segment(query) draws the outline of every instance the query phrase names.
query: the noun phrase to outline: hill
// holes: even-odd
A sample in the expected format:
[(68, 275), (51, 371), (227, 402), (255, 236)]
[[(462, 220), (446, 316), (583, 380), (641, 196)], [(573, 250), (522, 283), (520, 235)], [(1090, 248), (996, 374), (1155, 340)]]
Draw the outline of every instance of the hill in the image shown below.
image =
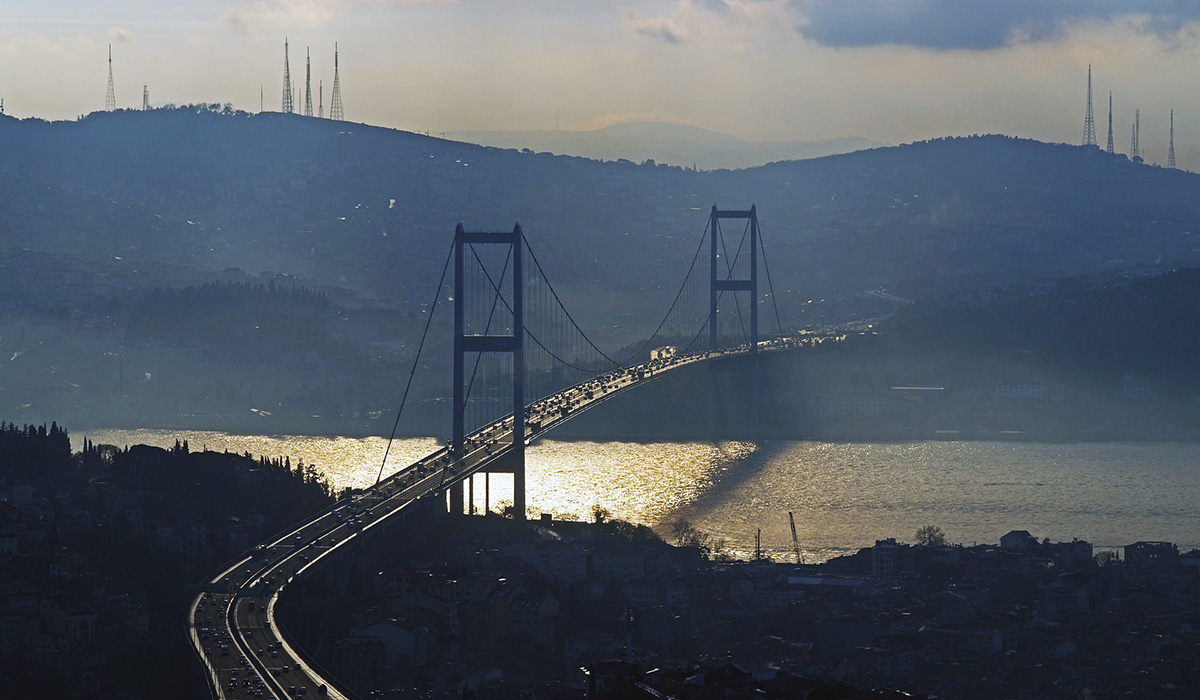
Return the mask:
[[(457, 221), (476, 229), (506, 229), (519, 220), (569, 309), (607, 348), (628, 345), (652, 331), (687, 269), (713, 203), (730, 208), (757, 204), (783, 322), (794, 327), (892, 312), (899, 298), (938, 297), (1097, 271), (1191, 265), (1200, 257), (1191, 232), (1200, 230), (1200, 176), (1127, 162), (1096, 150), (995, 136), (953, 138), (739, 170), (696, 171), (652, 163), (607, 162), (478, 146), (370, 126), (278, 114), (251, 115), (194, 106), (141, 112), (96, 113), (72, 123), (0, 118), (0, 255), (6, 279), (0, 331), (0, 408), (21, 421), (64, 419), (70, 409), (76, 426), (131, 419), (224, 426), (270, 410), (274, 422), (289, 405), (311, 431), (333, 413), (357, 420), (392, 410), (405, 365)], [(245, 302), (239, 324), (286, 304), (302, 304), (283, 316), (289, 325), (217, 331), (222, 313), (188, 313), (191, 300), (239, 304), (238, 295), (266, 295)], [(163, 388), (140, 404), (124, 395), (156, 384)], [(271, 284), (302, 291), (293, 298), (255, 290)], [(215, 284), (239, 285), (231, 296), (198, 291)], [(146, 299), (173, 305), (167, 314), (149, 314)], [(269, 328), (273, 333), (236, 350), (231, 345)], [(286, 346), (293, 361), (278, 363), (271, 348)], [(190, 288), (193, 292), (147, 296), (149, 290)], [(430, 386), (424, 393), (432, 402), (445, 388)], [(196, 327), (171, 331), (171, 320)]]
[(505, 148), (526, 149), (605, 160), (627, 159), (638, 163), (650, 159), (661, 163), (706, 169), (731, 169), (752, 167), (780, 160), (800, 160), (865, 149), (880, 145), (862, 138), (844, 138), (815, 141), (748, 141), (720, 132), (684, 125), (649, 122), (616, 125), (588, 131), (545, 130), (541, 131), (481, 131), (448, 133), (448, 137), (455, 140)]

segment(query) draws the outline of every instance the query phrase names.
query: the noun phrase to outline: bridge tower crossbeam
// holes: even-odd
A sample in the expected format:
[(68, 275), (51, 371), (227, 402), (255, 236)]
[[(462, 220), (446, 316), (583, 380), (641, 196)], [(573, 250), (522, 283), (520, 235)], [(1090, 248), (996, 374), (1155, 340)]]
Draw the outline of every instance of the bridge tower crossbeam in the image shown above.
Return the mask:
[[(512, 404), (513, 408), (512, 449), (502, 468), (492, 466), (488, 471), (510, 471), (513, 475), (514, 516), (518, 521), (525, 518), (525, 448), (524, 349), (522, 251), (523, 234), (519, 224), (510, 232), (466, 232), (461, 223), (456, 226), (454, 250), (455, 279), (454, 296), (453, 418), (451, 448), (455, 459), (464, 455), (465, 438), (466, 386), (465, 357), (467, 353), (496, 353), (512, 355)], [(475, 245), (511, 246), (512, 271), (511, 310), (512, 308), (512, 335), (469, 335), (465, 333), (466, 303), (464, 277), (464, 248)], [(451, 487), (449, 507), (452, 514), (462, 514), (466, 484), (464, 480)]]

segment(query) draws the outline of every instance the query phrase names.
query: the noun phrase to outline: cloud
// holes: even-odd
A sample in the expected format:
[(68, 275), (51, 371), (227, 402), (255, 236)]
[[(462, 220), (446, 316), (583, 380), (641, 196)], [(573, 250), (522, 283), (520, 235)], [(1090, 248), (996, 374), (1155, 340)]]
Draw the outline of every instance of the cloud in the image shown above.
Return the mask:
[(681, 44), (691, 33), (690, 29), (669, 17), (649, 17), (628, 6), (623, 6), (621, 12), (622, 22), (633, 33), (668, 44)]
[(227, 5), (222, 20), (227, 27), (240, 34), (257, 36), (261, 27), (265, 26), (286, 29), (290, 26), (301, 25), (313, 26), (331, 20), (340, 10), (365, 7), (374, 8), (399, 8), (417, 5), (442, 4), (457, 4), (463, 0), (232, 0)]
[(27, 57), (33, 54), (65, 56), (77, 52), (89, 52), (104, 48), (88, 37), (80, 35), (71, 39), (53, 38), (41, 32), (30, 32), (14, 37), (0, 34), (0, 52)]
[(122, 44), (130, 44), (134, 43), (134, 34), (130, 31), (120, 27), (114, 26), (109, 29), (109, 36), (113, 43)]
[(334, 3), (329, 0), (239, 0), (228, 7), (223, 18), (225, 25), (236, 32), (256, 37), (260, 29), (263, 25), (284, 27), (299, 25), (313, 26), (331, 19), (334, 14)]
[(698, 7), (722, 14), (728, 14), (732, 11), (734, 3), (729, 0), (695, 0), (694, 4)]
[(679, 44), (701, 37), (735, 37), (753, 33), (769, 25), (778, 23), (782, 13), (786, 13), (789, 18), (785, 25), (790, 24), (791, 10), (786, 7), (788, 0), (677, 0), (669, 14), (659, 17), (649, 17), (627, 5), (622, 8), (622, 22), (631, 32), (666, 44)]
[(990, 50), (1015, 44), (1053, 41), (1062, 37), (1071, 26), (1080, 23), (1131, 20), (1137, 29), (1167, 38), (1177, 36), (1185, 25), (1200, 20), (1200, 0), (790, 0), (801, 17), (796, 29), (805, 37), (828, 46), (851, 46), (902, 45), (935, 49)]

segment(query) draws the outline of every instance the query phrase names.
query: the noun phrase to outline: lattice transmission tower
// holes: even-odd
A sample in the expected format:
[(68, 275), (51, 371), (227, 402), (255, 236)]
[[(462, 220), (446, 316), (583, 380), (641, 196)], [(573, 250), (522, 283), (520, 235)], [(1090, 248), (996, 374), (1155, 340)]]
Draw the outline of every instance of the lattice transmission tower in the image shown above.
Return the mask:
[(313, 117), (313, 105), (311, 97), (311, 54), (310, 49), (306, 48), (306, 68), (305, 89), (304, 116)]
[(1108, 121), (1108, 130), (1107, 147), (1106, 149), (1108, 154), (1114, 154), (1114, 148), (1113, 122), (1112, 109), (1112, 94), (1110, 90), (1109, 100)]
[(294, 112), (293, 93), (290, 76), (290, 71), (288, 53), (288, 41), (285, 36), (285, 53), (284, 72), (282, 94), (282, 112), (289, 114)]
[(1174, 144), (1173, 113), (1173, 109), (1171, 109), (1170, 116), (1169, 146), (1168, 161), (1167, 167), (1174, 170), (1176, 167), (1176, 162)]
[(330, 119), (339, 121), (344, 120), (344, 117), (340, 84), (337, 42), (335, 42), (335, 72), (332, 92), (330, 114)]
[(143, 91), (143, 98), (142, 111), (149, 111), (150, 109), (148, 87), (149, 86), (144, 84)]
[(108, 48), (108, 78), (106, 96), (105, 111), (115, 111), (116, 105), (112, 66), (112, 62), (111, 43)]
[(1087, 92), (1087, 102), (1083, 141), (1082, 145), (1087, 146), (1097, 146), (1093, 112), (1093, 102), (1091, 65), (1089, 65), (1088, 71)]
[(324, 118), (323, 97), (323, 81), (319, 81), (318, 98), (318, 110), (317, 114), (318, 118)]

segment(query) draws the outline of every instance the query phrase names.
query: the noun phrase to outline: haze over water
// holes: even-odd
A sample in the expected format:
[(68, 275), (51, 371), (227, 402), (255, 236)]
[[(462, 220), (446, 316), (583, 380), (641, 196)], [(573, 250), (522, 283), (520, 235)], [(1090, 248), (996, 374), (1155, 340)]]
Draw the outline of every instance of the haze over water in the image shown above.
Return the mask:
[[(938, 524), (953, 543), (995, 542), (1011, 528), (1054, 540), (1085, 539), (1100, 548), (1117, 547), (1139, 540), (1169, 540), (1185, 551), (1200, 546), (1200, 443), (1083, 443), (1061, 444), (925, 441), (896, 443), (762, 442), (568, 442), (548, 440), (537, 443), (527, 453), (530, 508), (565, 516), (589, 518), (593, 505), (601, 505), (617, 517), (648, 525), (665, 535), (674, 519), (685, 518), (724, 543), (734, 556), (752, 553), (756, 528), (762, 528), (763, 549), (780, 561), (792, 557), (787, 511), (795, 512), (801, 549), (808, 561), (819, 561), (866, 546), (885, 536), (911, 542), (918, 526)], [(178, 439), (187, 439), (191, 448), (245, 452), (315, 464), (337, 488), (369, 486), (376, 478), (387, 442), (381, 438), (239, 435), (199, 431), (128, 430), (73, 433), (76, 450), (84, 438), (120, 446), (141, 443), (169, 447)], [(433, 437), (394, 441), (385, 475), (437, 448)], [(511, 500), (511, 480), (493, 476), (490, 491), (492, 507)], [(482, 507), (483, 477), (476, 481), (476, 502)]]

